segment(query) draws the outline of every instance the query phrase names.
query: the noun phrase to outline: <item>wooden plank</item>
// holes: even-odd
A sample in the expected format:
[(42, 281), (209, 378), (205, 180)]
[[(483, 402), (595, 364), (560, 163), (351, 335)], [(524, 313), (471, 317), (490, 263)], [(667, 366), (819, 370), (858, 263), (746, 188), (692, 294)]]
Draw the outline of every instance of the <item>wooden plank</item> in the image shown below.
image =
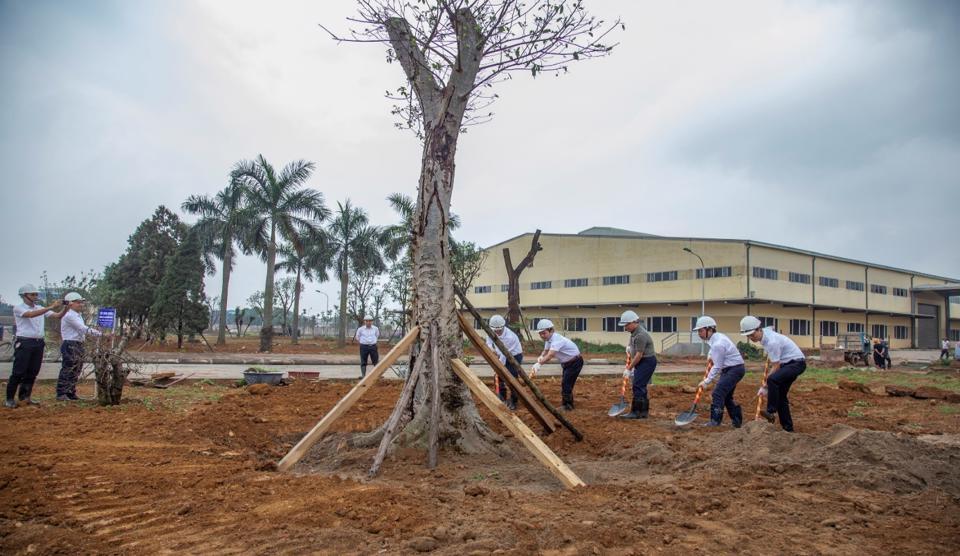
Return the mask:
[(453, 358), (452, 362), (454, 371), (467, 385), (476, 397), (480, 399), (531, 453), (553, 474), (569, 489), (586, 485), (579, 477), (515, 415), (506, 409), (500, 401), (461, 360)]
[(568, 429), (577, 441), (583, 441), (583, 434), (554, 406), (548, 401), (539, 388), (530, 378), (519, 364), (506, 349), (501, 340), (497, 337), (486, 323), (484, 323), (480, 315), (466, 297), (462, 290), (457, 289), (456, 293), (461, 302), (462, 306), (470, 312), (480, 323), (483, 329), (487, 334), (504, 354), (507, 360), (511, 365), (515, 365), (518, 370), (518, 375), (528, 387), (533, 394), (550, 413), (554, 415), (563, 426)]
[(315, 443), (322, 437), (338, 418), (348, 411), (369, 389), (419, 336), (420, 327), (416, 326), (393, 347), (390, 352), (333, 407), (290, 451), (278, 464), (278, 471), (286, 471), (298, 462)]
[(469, 324), (463, 315), (458, 311), (457, 316), (462, 330), (487, 363), (501, 379), (506, 381), (508, 385), (517, 392), (518, 396), (548, 433), (555, 432), (557, 427), (554, 420), (543, 407), (527, 390), (522, 388), (517, 380), (480, 336)]

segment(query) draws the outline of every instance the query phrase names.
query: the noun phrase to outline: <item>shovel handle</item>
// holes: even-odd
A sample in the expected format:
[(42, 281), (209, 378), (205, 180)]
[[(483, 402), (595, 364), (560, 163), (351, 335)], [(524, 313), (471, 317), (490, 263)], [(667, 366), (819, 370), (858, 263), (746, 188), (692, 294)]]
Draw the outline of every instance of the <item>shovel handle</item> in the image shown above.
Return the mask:
[[(761, 387), (766, 386), (766, 380), (768, 375), (769, 367), (769, 359), (765, 359), (763, 379)], [(755, 420), (760, 420), (760, 413), (763, 397), (758, 395), (757, 398), (757, 405), (755, 415)]]
[[(703, 391), (703, 386), (698, 386), (694, 402), (694, 406), (696, 406), (700, 399)], [(704, 376), (704, 380), (708, 376), (711, 369), (712, 369), (713, 365), (712, 361), (708, 361), (705, 371)]]
[(627, 384), (628, 384), (628, 380), (629, 380), (627, 376), (623, 377), (620, 393), (621, 399), (625, 396)]

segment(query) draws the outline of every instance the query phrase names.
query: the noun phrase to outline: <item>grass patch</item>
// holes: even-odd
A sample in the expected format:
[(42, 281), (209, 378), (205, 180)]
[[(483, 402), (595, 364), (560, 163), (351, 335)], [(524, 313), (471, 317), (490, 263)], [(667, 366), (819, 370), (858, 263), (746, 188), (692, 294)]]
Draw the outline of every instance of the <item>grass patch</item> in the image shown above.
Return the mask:
[(941, 414), (947, 415), (951, 415), (955, 414), (960, 413), (960, 408), (955, 405), (949, 405), (943, 404), (945, 405), (940, 405), (938, 409)]
[(855, 371), (839, 369), (807, 368), (798, 380), (812, 380), (819, 383), (835, 385), (841, 379), (859, 383), (866, 383), (874, 378), (869, 372), (863, 371)]
[(869, 407), (872, 405), (868, 402), (863, 400), (859, 400), (854, 402), (855, 407)]
[(661, 376), (654, 373), (652, 382), (654, 386), (678, 386), (682, 384), (681, 379), (670, 376)]
[(847, 413), (847, 417), (852, 418), (863, 418), (865, 414), (861, 412), (856, 410), (849, 410)]

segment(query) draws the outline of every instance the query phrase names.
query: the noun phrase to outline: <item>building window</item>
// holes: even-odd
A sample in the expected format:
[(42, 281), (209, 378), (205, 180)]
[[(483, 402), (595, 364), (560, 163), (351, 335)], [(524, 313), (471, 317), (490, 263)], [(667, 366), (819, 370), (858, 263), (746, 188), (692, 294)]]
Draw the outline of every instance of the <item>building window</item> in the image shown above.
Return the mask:
[(543, 317), (534, 317), (530, 319), (530, 330), (537, 330), (537, 326), (540, 320), (543, 320)]
[(606, 286), (607, 285), (615, 285), (630, 284), (630, 275), (618, 275), (616, 276), (604, 276), (602, 279), (602, 284)]
[(872, 337), (877, 338), (887, 338), (887, 332), (888, 334), (887, 326), (882, 324), (873, 324), (871, 327), (871, 333)]
[(856, 291), (864, 291), (864, 283), (860, 282), (847, 280), (846, 283), (846, 289)]
[(538, 282), (531, 282), (531, 290), (552, 289), (552, 281), (540, 281)]
[(482, 324), (481, 319), (474, 317), (474, 326), (473, 326), (475, 330), (482, 330)]
[(909, 327), (905, 326), (898, 325), (894, 327), (894, 335), (895, 339), (909, 339)]
[(835, 321), (820, 321), (820, 335), (823, 337), (835, 337), (838, 335), (839, 323)]
[(655, 272), (647, 273), (647, 282), (675, 281), (678, 280), (678, 271), (663, 271), (661, 272)]
[(805, 319), (789, 319), (789, 334), (794, 335), (805, 336), (810, 334), (810, 321)]
[(789, 281), (791, 282), (805, 284), (811, 284), (811, 276), (808, 274), (792, 272), (789, 272)]
[(587, 324), (586, 326), (587, 318), (578, 317), (576, 318), (564, 318), (564, 330), (572, 332), (579, 332), (587, 330)]
[(754, 266), (753, 269), (753, 277), (757, 278), (773, 280), (778, 280), (778, 272), (776, 269), (772, 269)]
[(719, 278), (732, 276), (732, 267), (727, 266), (725, 267), (715, 267), (703, 269), (704, 268), (696, 269), (696, 279), (700, 279), (704, 277), (704, 269), (706, 273), (705, 278)]
[(887, 294), (887, 286), (883, 285), (875, 284), (870, 284), (870, 292), (876, 294)]
[(758, 316), (757, 318), (761, 323), (761, 328), (771, 328), (777, 331), (778, 329), (778, 319), (773, 317)]
[(839, 288), (839, 280), (836, 278), (821, 276), (819, 278), (819, 285), (825, 287)]
[(604, 317), (602, 320), (603, 332), (622, 332), (625, 330), (623, 326), (619, 325), (620, 317), (616, 316), (612, 317)]
[(893, 287), (893, 294), (894, 296), (903, 297), (908, 297), (908, 290), (904, 288)]
[(647, 325), (646, 327), (649, 332), (677, 332), (677, 321), (676, 317), (662, 316), (656, 317), (647, 317), (646, 321)]
[(500, 288), (500, 292), (509, 292), (509, 284), (501, 284)]
[(474, 288), (475, 294), (487, 293), (491, 293), (492, 289), (492, 286), (475, 286)]
[(864, 323), (848, 322), (847, 325), (847, 333), (862, 333), (864, 330)]
[(951, 329), (949, 332), (949, 338), (953, 341), (960, 341), (960, 329)]
[(565, 279), (564, 283), (564, 287), (568, 288), (581, 287), (586, 287), (588, 284), (588, 278), (578, 278), (576, 279)]

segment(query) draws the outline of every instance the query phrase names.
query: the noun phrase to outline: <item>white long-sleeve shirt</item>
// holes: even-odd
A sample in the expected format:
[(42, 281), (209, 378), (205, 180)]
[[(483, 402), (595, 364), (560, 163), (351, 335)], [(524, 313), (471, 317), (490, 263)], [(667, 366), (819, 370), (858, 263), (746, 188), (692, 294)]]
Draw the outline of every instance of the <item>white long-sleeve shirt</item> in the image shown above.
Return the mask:
[(705, 381), (709, 384), (718, 376), (723, 369), (744, 364), (743, 358), (735, 344), (726, 335), (716, 332), (706, 341), (710, 346), (710, 350), (708, 356), (713, 362), (713, 366)]
[(74, 310), (70, 309), (66, 313), (61, 320), (61, 336), (63, 341), (83, 341), (87, 333), (97, 336), (103, 335), (99, 330), (86, 326), (78, 312)]
[(37, 303), (32, 307), (22, 302), (13, 308), (16, 327), (16, 336), (25, 338), (40, 339), (44, 339), (44, 329), (45, 315), (43, 314), (33, 317), (25, 317), (24, 313), (45, 308)]
[(376, 345), (379, 337), (379, 330), (376, 326), (372, 325), (370, 327), (364, 326), (359, 327), (355, 335), (355, 340), (364, 345)]
[(764, 328), (761, 343), (771, 363), (775, 363), (786, 362), (799, 359), (805, 359), (803, 353), (791, 339), (774, 331), (770, 328)]
[[(517, 335), (510, 328), (505, 328), (499, 338), (510, 353), (515, 357), (523, 351), (521, 343)], [(487, 346), (491, 348), (498, 357), (501, 362), (506, 363), (506, 357), (496, 346), (496, 345), (491, 338), (487, 337), (486, 342)]]

